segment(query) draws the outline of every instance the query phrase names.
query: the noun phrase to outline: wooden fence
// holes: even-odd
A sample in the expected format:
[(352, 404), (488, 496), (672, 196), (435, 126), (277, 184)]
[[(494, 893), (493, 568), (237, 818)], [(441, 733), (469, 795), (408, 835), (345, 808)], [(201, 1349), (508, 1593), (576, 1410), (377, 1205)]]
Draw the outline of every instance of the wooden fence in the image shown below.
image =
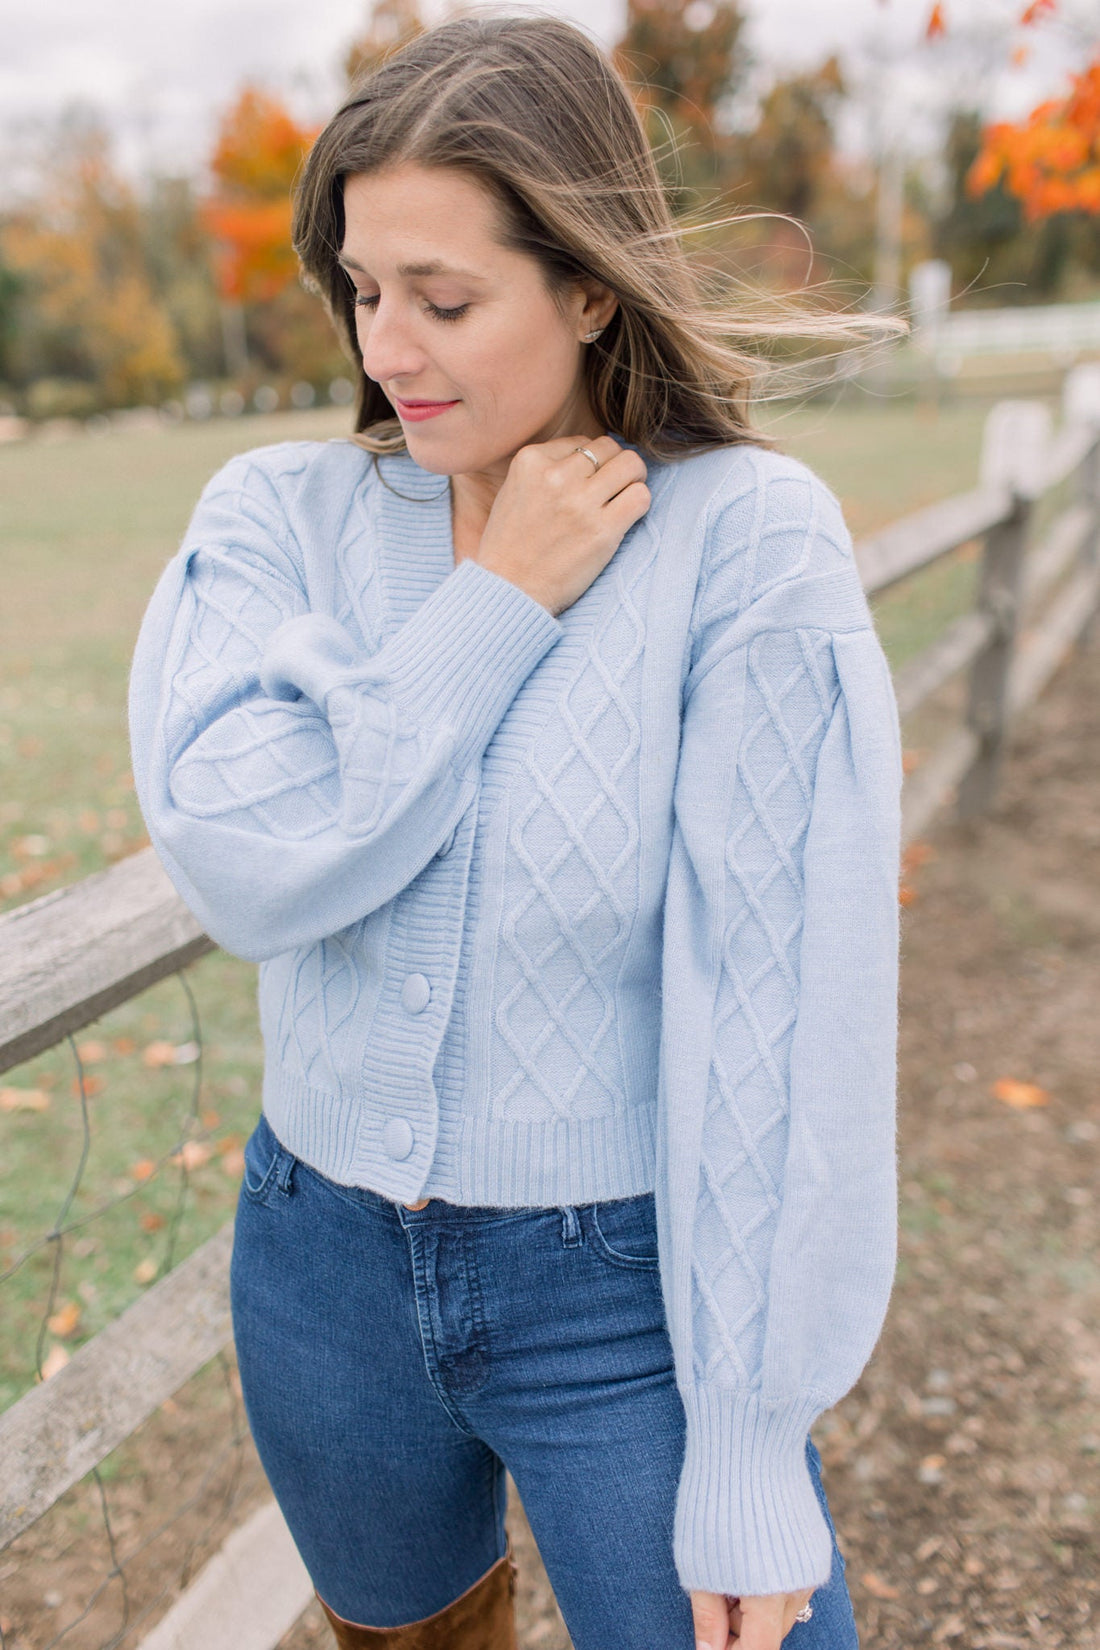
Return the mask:
[[(982, 545), (976, 604), (894, 675), (903, 724), (942, 687), (968, 671), (965, 713), (904, 781), (903, 834), (909, 843), (949, 799), (964, 818), (990, 805), (1012, 722), (1042, 689), (1068, 650), (1094, 624), (1100, 590), (1100, 369), (1083, 367), (1070, 374), (1064, 420), (1056, 432), (1044, 404), (1015, 400), (995, 405), (987, 421), (978, 486), (899, 520), (855, 546), (867, 594), (883, 592), (974, 540)], [(229, 1223), (72, 1356), (68, 1364), (0, 1415), (0, 1552), (101, 1461), (231, 1340), (227, 1276), (233, 1228)], [(176, 895), (150, 849), (0, 918), (0, 1073), (28, 1059), (214, 947)], [(146, 1639), (141, 1650), (271, 1650), (312, 1598), (311, 1584), (273, 1502), (242, 1524)], [(1036, 511), (1068, 483), (1073, 493), (1037, 535)]]

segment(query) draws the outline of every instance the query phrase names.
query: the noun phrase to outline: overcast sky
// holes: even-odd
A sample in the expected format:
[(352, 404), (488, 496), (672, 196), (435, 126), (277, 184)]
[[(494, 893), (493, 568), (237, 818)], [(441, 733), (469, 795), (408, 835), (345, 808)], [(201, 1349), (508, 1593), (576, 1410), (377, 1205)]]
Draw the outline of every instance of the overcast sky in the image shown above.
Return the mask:
[[(284, 94), (303, 117), (320, 120), (333, 107), (339, 92), (342, 51), (364, 24), (367, 0), (106, 0), (0, 0), (0, 138), (10, 158), (33, 150), (38, 130), (75, 99), (100, 107), (116, 133), (118, 158), (129, 172), (200, 170), (220, 113), (246, 78)], [(1067, 28), (1065, 17), (1096, 18), (1092, 0), (1062, 0), (1058, 24), (1012, 31), (1024, 0), (944, 0), (953, 40), (950, 49), (924, 44), (923, 31), (932, 0), (745, 0), (758, 90), (779, 70), (809, 65), (838, 49), (852, 76), (878, 94), (881, 117), (895, 125), (897, 138), (918, 149), (928, 136), (930, 112), (954, 95), (969, 96), (979, 84), (988, 109), (1009, 117), (1063, 87), (1068, 69), (1083, 62), (1083, 37)], [(572, 18), (609, 46), (620, 32), (626, 0), (542, 0), (541, 8)], [(842, 146), (856, 152), (867, 143), (866, 120), (852, 116), (841, 134)], [(1032, 46), (1029, 64), (1013, 69), (1009, 58), (1014, 43)], [(959, 48), (973, 28), (986, 38), (964, 62)], [(433, 0), (425, 14), (439, 15), (442, 0)]]

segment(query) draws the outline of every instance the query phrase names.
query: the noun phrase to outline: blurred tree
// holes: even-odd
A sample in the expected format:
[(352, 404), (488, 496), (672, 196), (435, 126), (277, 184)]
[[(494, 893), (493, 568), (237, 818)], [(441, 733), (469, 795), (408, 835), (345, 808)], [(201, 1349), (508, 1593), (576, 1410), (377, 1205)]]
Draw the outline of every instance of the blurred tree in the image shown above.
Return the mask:
[(628, 0), (625, 32), (614, 49), (613, 60), (632, 88), (674, 210), (682, 213), (698, 202), (700, 196), (724, 185), (726, 133), (730, 104), (745, 80), (750, 61), (741, 41), (746, 19), (736, 0)]
[[(0, 383), (11, 383), (14, 373), (19, 317), (19, 303), (24, 287), (24, 282), (14, 271), (0, 262)], [(2, 230), (0, 230), (0, 244), (2, 244)]]
[(959, 110), (951, 118), (946, 149), (948, 182), (947, 201), (932, 217), (932, 251), (952, 264), (954, 290), (970, 303), (992, 305), (1021, 302), (1049, 302), (1070, 297), (1093, 298), (1100, 269), (1100, 219), (1081, 210), (1065, 211), (1030, 218), (1003, 174), (977, 195), (971, 183), (988, 130), (979, 111)]
[(112, 169), (107, 135), (101, 125), (83, 118), (65, 124), (54, 152), (43, 164), (40, 192), (35, 205), (12, 213), (3, 226), (0, 258), (21, 286), (12, 296), (19, 312), (18, 339), (9, 350), (9, 370), (17, 386), (47, 375), (88, 384), (88, 405), (123, 406), (157, 401), (178, 388), (186, 374), (178, 334), (159, 301), (147, 256), (141, 208), (127, 184)]
[(974, 200), (999, 185), (1022, 203), (1026, 221), (1031, 224), (1069, 211), (1100, 214), (1100, 55), (1082, 73), (1071, 77), (1071, 89), (1065, 97), (1048, 100), (1034, 108), (1022, 123), (994, 122), (984, 129), (981, 149), (967, 174), (967, 194)]
[(203, 220), (218, 246), (217, 271), (221, 298), (236, 303), (263, 302), (271, 299), (297, 279), (298, 265), (291, 244), (291, 191), (300, 166), (316, 133), (299, 125), (280, 101), (248, 84), (223, 119), (210, 165), (216, 190), (203, 206)]
[(748, 200), (805, 220), (811, 216), (834, 164), (834, 115), (846, 92), (838, 59), (834, 54), (815, 70), (777, 80), (763, 100), (756, 128), (736, 142), (734, 150)]
[(194, 182), (188, 177), (153, 177), (142, 209), (147, 260), (158, 292), (175, 329), (188, 364), (190, 376), (204, 379), (221, 375), (223, 349), (213, 247), (202, 219), (201, 204)]
[(424, 31), (425, 25), (420, 15), (417, 0), (377, 0), (370, 6), (366, 30), (346, 49), (344, 67), (349, 84), (353, 84), (376, 67), (392, 52)]

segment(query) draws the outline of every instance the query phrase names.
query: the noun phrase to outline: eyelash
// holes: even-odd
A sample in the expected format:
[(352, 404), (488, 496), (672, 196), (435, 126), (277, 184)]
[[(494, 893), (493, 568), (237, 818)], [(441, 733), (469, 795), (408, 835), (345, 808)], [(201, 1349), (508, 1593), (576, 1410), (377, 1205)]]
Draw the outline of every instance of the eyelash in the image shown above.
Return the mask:
[[(451, 308), (441, 308), (429, 302), (426, 307), (433, 318), (446, 322), (456, 321), (462, 318), (470, 306), (465, 304)], [(354, 300), (356, 307), (372, 308), (378, 303), (378, 295), (357, 295)]]

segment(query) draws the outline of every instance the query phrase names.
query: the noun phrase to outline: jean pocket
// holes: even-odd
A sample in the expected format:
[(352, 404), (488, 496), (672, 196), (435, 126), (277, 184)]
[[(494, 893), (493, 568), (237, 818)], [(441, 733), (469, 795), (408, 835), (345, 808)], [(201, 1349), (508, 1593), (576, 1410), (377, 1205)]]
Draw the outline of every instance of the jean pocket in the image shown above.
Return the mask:
[(591, 1206), (591, 1225), (593, 1246), (597, 1254), (613, 1264), (622, 1267), (657, 1270), (659, 1265), (655, 1196), (652, 1191), (635, 1196), (596, 1203)]
[(277, 1186), (286, 1195), (291, 1189), (290, 1175), (296, 1160), (278, 1139), (265, 1116), (262, 1113), (244, 1148), (244, 1171), (242, 1181), (242, 1191), (251, 1201), (267, 1204)]

